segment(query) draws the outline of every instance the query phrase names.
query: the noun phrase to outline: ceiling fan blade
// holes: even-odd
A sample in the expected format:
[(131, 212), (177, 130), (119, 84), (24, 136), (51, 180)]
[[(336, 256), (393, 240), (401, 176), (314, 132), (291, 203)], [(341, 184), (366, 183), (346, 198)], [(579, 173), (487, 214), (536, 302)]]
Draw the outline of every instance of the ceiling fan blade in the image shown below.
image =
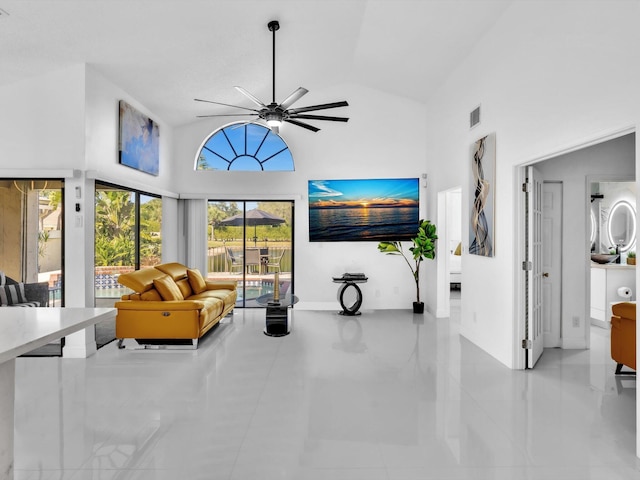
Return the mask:
[(226, 106), (234, 108), (238, 108), (240, 109), (247, 110), (255, 112), (259, 112), (258, 110), (251, 108), (250, 108), (218, 102), (200, 99), (195, 98), (194, 101), (209, 103), (219, 105)]
[(280, 108), (283, 110), (287, 110), (291, 105), (297, 101), (309, 91), (303, 87), (299, 87), (280, 104)]
[(257, 114), (251, 114), (240, 113), (236, 114), (222, 114), (202, 115), (198, 115), (195, 117), (199, 118), (220, 117), (225, 117), (246, 116), (257, 116)]
[(325, 116), (317, 115), (296, 114), (292, 114), (289, 118), (300, 119), (300, 118), (305, 119), (322, 120), (331, 121), (346, 122), (350, 119), (346, 117)]
[(348, 106), (348, 103), (345, 101), (336, 102), (332, 103), (304, 107), (293, 109), (288, 110), (289, 114), (293, 114), (312, 111), (327, 109), (333, 108), (344, 107)]
[(259, 106), (263, 108), (267, 106), (262, 102), (255, 96), (243, 88), (238, 86), (233, 87), (246, 97)]
[(284, 121), (301, 127), (310, 130), (314, 132), (318, 132), (320, 129), (314, 126), (288, 118), (284, 120)]

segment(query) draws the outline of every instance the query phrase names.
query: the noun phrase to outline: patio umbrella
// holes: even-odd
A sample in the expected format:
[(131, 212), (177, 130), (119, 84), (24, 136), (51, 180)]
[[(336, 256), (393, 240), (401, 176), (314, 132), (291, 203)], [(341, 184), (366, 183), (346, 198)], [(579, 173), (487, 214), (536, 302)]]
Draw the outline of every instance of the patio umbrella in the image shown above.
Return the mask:
[(275, 225), (285, 223), (286, 220), (268, 212), (256, 208), (227, 218), (220, 221), (221, 224), (229, 226), (241, 226), (245, 224), (248, 226), (254, 226), (254, 245), (257, 244), (257, 240), (256, 227), (259, 225)]

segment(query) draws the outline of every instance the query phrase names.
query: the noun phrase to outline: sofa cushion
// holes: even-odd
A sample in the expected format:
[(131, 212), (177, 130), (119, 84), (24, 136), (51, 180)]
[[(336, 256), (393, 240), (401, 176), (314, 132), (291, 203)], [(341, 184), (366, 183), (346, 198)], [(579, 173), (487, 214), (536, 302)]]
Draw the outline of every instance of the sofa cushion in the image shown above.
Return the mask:
[(6, 276), (4, 272), (2, 271), (0, 271), (0, 286), (4, 286), (6, 283)]
[(13, 284), (0, 286), (0, 305), (8, 306), (14, 305), (28, 303), (24, 290), (24, 283)]
[(181, 292), (174, 280), (168, 275), (164, 274), (162, 277), (154, 279), (153, 283), (156, 289), (159, 293), (163, 300), (167, 301), (178, 300), (185, 300)]
[(187, 277), (187, 268), (185, 265), (175, 262), (171, 262), (173, 263), (168, 263), (157, 265), (154, 268), (164, 273), (169, 275), (173, 280), (177, 282), (177, 281)]
[(187, 269), (187, 273), (188, 279), (194, 294), (198, 294), (206, 290), (207, 288), (206, 282), (203, 277), (199, 270), (195, 269)]
[(119, 283), (131, 289), (135, 292), (142, 293), (148, 291), (154, 287), (153, 283), (154, 279), (162, 277), (164, 273), (154, 268), (146, 268), (119, 275), (118, 280)]
[(188, 279), (184, 278), (179, 280), (174, 280), (180, 290), (182, 295), (185, 299), (189, 297), (193, 294), (191, 286)]
[(204, 307), (200, 314), (201, 326), (209, 319), (210, 320), (220, 315), (222, 312), (225, 306), (223, 301), (217, 298), (207, 298), (199, 300), (203, 302)]
[(162, 298), (159, 292), (155, 288), (149, 290), (145, 292), (140, 295), (140, 300), (145, 301), (162, 301)]
[(193, 296), (189, 298), (195, 300), (214, 299), (218, 299), (222, 301), (225, 308), (229, 307), (235, 304), (237, 297), (237, 292), (234, 290), (216, 289), (218, 290), (208, 290)]

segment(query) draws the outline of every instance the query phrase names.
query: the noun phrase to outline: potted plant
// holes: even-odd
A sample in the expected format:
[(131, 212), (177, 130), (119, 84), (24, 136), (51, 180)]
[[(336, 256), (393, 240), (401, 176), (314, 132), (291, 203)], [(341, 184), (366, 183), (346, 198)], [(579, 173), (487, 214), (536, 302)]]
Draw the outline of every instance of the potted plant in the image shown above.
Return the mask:
[(627, 254), (627, 264), (632, 265), (636, 265), (636, 255), (635, 251), (629, 251)]
[(437, 236), (436, 233), (436, 226), (428, 220), (420, 220), (417, 233), (415, 237), (411, 239), (413, 246), (409, 248), (411, 255), (405, 253), (401, 242), (397, 241), (383, 241), (378, 244), (378, 250), (383, 253), (391, 255), (400, 255), (404, 258), (412, 273), (416, 286), (416, 300), (413, 304), (413, 309), (414, 313), (424, 313), (424, 304), (420, 299), (419, 272), (422, 261), (426, 259), (434, 259)]

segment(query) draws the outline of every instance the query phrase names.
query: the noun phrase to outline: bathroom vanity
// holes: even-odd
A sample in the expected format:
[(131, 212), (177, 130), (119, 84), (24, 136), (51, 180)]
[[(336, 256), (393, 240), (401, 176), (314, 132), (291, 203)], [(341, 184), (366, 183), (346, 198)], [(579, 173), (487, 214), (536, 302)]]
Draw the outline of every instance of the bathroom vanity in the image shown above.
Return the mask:
[(604, 264), (591, 263), (591, 323), (605, 328), (609, 328), (611, 315), (611, 303), (629, 300), (618, 296), (618, 289), (621, 287), (629, 287), (633, 293), (633, 299), (635, 299), (636, 290), (635, 273), (635, 265), (619, 264), (612, 263)]

